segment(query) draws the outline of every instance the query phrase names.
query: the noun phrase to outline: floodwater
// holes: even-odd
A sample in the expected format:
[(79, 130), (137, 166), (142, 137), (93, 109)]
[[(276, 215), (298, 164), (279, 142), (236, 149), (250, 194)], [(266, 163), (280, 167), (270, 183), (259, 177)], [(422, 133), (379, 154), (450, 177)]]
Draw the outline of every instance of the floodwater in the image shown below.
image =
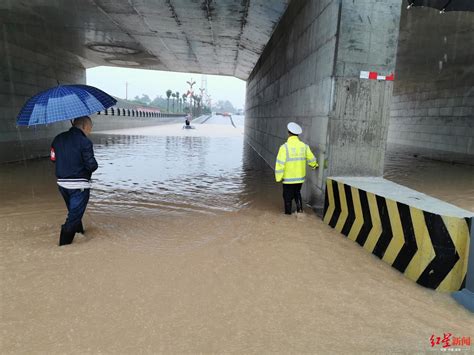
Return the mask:
[(409, 155), (395, 151), (391, 151), (386, 154), (385, 171), (384, 177), (395, 182), (452, 204), (472, 212), (474, 212), (474, 164), (456, 164), (429, 159), (425, 157), (416, 155)]
[[(78, 235), (72, 245), (60, 248), (56, 246), (59, 228), (65, 217), (65, 208), (56, 188), (52, 166), (47, 159), (0, 166), (1, 323), (0, 328), (2, 353), (210, 353), (347, 353), (431, 352), (430, 336), (449, 332), (456, 336), (473, 336), (474, 318), (449, 296), (419, 287), (392, 268), (325, 225), (308, 210), (304, 218), (282, 215), (281, 186), (274, 183), (272, 171), (242, 139), (242, 127), (222, 124), (224, 119), (213, 119), (193, 130), (183, 130), (181, 125), (150, 127), (94, 135), (96, 154), (100, 167), (96, 174), (90, 203), (84, 221), (86, 236)], [(442, 180), (448, 176), (430, 174), (431, 162), (422, 162), (423, 180), (417, 177), (420, 170), (405, 168), (401, 157), (391, 157), (387, 166), (387, 178), (430, 190), (458, 205), (472, 210), (472, 187), (468, 181), (445, 184)], [(471, 173), (470, 166), (455, 170), (456, 179), (463, 180), (461, 171)]]

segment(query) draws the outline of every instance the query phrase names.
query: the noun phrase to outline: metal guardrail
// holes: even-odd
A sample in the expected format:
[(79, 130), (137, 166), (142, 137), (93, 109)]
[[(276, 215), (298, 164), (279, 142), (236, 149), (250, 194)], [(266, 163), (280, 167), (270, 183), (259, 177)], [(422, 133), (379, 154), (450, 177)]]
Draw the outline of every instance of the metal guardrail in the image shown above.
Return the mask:
[(115, 107), (113, 107), (102, 111), (97, 112), (97, 115), (116, 116), (130, 117), (143, 118), (161, 118), (178, 117), (182, 117), (186, 114), (182, 113), (165, 113), (159, 112), (145, 111), (137, 109), (130, 109)]

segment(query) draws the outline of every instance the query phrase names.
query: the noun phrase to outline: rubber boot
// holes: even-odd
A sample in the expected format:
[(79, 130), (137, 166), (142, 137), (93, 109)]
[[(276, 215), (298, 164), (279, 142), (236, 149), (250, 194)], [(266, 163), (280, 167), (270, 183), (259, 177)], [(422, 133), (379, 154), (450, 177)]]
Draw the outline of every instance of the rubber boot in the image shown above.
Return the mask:
[(285, 200), (284, 203), (285, 210), (285, 214), (290, 215), (292, 214), (292, 201)]
[(301, 197), (297, 198), (296, 199), (296, 203), (297, 213), (302, 213), (303, 211), (302, 201)]
[(75, 232), (72, 232), (64, 228), (64, 224), (61, 228), (60, 238), (59, 242), (59, 246), (68, 245), (72, 243), (75, 235)]
[(84, 235), (85, 232), (83, 226), (82, 221), (80, 221), (76, 231), (76, 233), (79, 233)]

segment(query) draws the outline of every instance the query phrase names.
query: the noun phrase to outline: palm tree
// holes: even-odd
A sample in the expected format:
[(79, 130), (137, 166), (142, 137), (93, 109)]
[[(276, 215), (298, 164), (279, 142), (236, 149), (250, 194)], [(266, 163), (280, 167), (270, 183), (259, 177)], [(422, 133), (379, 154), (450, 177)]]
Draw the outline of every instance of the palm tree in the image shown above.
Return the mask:
[(166, 92), (167, 100), (167, 111), (169, 114), (169, 103), (170, 97), (172, 93), (172, 92), (169, 88)]
[(185, 109), (186, 103), (187, 95), (188, 94), (184, 93), (182, 95), (183, 105)]
[(192, 115), (197, 115), (197, 105), (199, 101), (197, 100), (199, 99), (197, 95), (193, 95), (193, 102), (194, 114)]
[(197, 102), (197, 111), (198, 111), (197, 115), (200, 115), (201, 113), (201, 101), (202, 97), (201, 96), (197, 96), (196, 98)]
[(173, 94), (171, 95), (173, 99), (173, 112), (175, 112), (175, 97), (176, 97), (175, 93), (171, 93)]

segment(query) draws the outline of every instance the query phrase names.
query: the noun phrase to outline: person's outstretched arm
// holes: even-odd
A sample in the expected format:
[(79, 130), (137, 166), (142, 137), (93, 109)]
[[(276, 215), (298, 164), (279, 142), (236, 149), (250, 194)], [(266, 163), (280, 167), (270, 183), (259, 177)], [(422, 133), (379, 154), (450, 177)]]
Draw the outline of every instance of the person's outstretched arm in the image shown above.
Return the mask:
[(319, 164), (318, 164), (316, 159), (314, 155), (308, 145), (307, 144), (306, 155), (306, 159), (308, 164), (313, 170), (317, 168), (318, 168)]

